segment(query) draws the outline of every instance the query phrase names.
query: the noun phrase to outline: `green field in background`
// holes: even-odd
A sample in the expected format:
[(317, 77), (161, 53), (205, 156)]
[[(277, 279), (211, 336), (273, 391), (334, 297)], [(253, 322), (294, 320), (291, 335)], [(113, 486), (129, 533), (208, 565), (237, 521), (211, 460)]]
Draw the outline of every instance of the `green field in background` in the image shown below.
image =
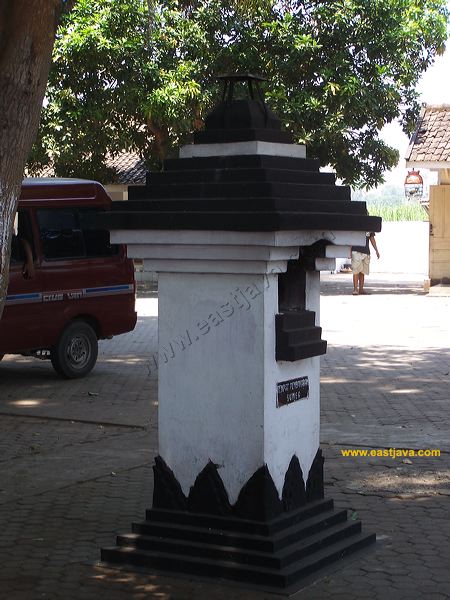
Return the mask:
[(429, 219), (428, 214), (424, 207), (418, 204), (409, 204), (389, 205), (385, 203), (380, 203), (372, 202), (367, 204), (368, 211), (370, 215), (381, 216), (384, 221), (428, 221)]

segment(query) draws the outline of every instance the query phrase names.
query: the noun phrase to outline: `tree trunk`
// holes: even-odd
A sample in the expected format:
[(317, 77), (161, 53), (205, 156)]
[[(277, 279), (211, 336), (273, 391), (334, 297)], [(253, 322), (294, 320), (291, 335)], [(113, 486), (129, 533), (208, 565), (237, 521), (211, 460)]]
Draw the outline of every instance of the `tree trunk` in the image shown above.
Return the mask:
[(152, 133), (154, 138), (152, 144), (152, 153), (156, 154), (161, 165), (166, 157), (167, 153), (167, 148), (169, 136), (169, 132), (167, 127), (158, 125), (150, 118), (152, 117), (147, 117), (147, 124), (148, 130)]
[(63, 4), (62, 0), (0, 0), (0, 318), (2, 313), (8, 284), (10, 254), (12, 233), (24, 169), (28, 155), (37, 132), (40, 113), (45, 92), (55, 35)]

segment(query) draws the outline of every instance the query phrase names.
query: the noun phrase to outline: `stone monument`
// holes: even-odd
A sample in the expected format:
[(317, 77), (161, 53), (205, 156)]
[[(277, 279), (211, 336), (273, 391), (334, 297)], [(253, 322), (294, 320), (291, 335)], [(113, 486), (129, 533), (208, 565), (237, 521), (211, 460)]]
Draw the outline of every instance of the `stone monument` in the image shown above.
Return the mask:
[[(144, 522), (133, 524), (133, 534), (118, 536), (118, 546), (101, 550), (104, 561), (166, 571), (230, 579), (276, 590), (295, 592), (304, 577), (375, 540), (375, 535), (362, 533), (360, 521), (347, 521), (347, 512), (334, 510), (332, 500), (324, 498), (323, 459), (319, 444), (320, 416), (320, 356), (326, 352), (319, 320), (320, 270), (333, 270), (335, 257), (349, 257), (350, 246), (365, 243), (366, 231), (381, 231), (381, 218), (368, 216), (364, 202), (352, 202), (349, 187), (335, 185), (335, 174), (319, 172), (319, 161), (306, 157), (306, 147), (292, 143), (291, 135), (281, 129), (280, 120), (268, 109), (260, 90), (260, 78), (249, 75), (225, 76), (223, 99), (206, 119), (204, 131), (195, 132), (194, 143), (181, 148), (178, 159), (165, 160), (163, 172), (148, 174), (147, 186), (130, 188), (128, 202), (117, 202), (101, 222), (111, 229), (111, 242), (127, 243), (129, 256), (144, 259), (145, 269), (158, 272), (159, 326), (158, 412), (159, 454), (155, 459), (153, 503)], [(233, 90), (239, 81), (248, 86), (248, 98), (235, 99)]]

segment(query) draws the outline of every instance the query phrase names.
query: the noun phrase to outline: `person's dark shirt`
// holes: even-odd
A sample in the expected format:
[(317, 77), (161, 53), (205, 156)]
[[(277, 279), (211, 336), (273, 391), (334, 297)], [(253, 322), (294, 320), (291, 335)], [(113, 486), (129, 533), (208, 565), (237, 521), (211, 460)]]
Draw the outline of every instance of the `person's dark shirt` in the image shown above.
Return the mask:
[(369, 241), (370, 237), (375, 236), (375, 232), (371, 232), (366, 234), (366, 242), (365, 246), (352, 246), (352, 252), (359, 252), (365, 254), (370, 255)]

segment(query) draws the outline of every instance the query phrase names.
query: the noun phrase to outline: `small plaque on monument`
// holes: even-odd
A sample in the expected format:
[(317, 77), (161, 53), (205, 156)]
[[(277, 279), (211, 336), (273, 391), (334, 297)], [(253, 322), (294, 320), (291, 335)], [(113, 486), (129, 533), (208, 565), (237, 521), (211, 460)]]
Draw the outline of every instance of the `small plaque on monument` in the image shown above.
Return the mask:
[(297, 378), (282, 382), (277, 383), (277, 408), (290, 404), (299, 400), (309, 398), (309, 380), (307, 376), (303, 377)]

